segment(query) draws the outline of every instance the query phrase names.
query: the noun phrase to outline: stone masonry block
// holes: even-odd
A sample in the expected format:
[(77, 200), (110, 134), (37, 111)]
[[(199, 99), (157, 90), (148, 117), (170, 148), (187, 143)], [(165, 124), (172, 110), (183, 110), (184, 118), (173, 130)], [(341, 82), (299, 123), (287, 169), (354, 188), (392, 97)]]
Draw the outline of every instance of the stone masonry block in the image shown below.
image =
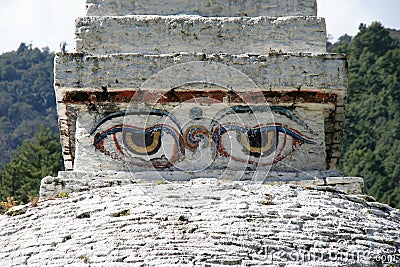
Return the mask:
[(76, 19), (76, 51), (90, 54), (137, 53), (148, 54), (160, 54), (186, 52), (242, 54), (246, 53), (253, 54), (265, 54), (272, 50), (290, 52), (305, 52), (322, 53), (326, 51), (326, 32), (324, 19), (315, 17), (286, 17), (282, 18), (264, 17), (251, 18), (247, 17), (206, 17), (182, 15), (178, 16), (145, 16), (106, 17), (84, 17)]
[(246, 164), (246, 171), (321, 171), (336, 168), (340, 154), (340, 146), (342, 139), (341, 126), (344, 120), (344, 108), (348, 81), (346, 60), (343, 55), (326, 54), (326, 32), (325, 19), (317, 17), (316, 0), (226, 0), (173, 0), (169, 1), (141, 0), (87, 0), (87, 16), (76, 19), (76, 53), (58, 54), (55, 60), (55, 88), (64, 158), (68, 170), (124, 171), (131, 167), (133, 172), (155, 170), (183, 170), (187, 171), (228, 169), (234, 171), (242, 170)]
[(182, 14), (206, 16), (219, 16), (223, 17), (240, 16), (271, 16), (275, 17), (286, 16), (316, 16), (317, 10), (317, 5), (316, 0), (194, 0), (190, 1), (184, 0), (172, 0), (168, 1), (152, 0), (87, 0), (87, 16), (113, 16), (136, 15), (150, 15), (154, 14), (163, 15), (173, 15)]
[[(265, 55), (230, 55), (222, 54), (210, 55), (190, 53), (159, 55), (154, 56), (135, 54), (117, 54), (105, 56), (88, 56), (80, 53), (70, 54), (58, 54), (56, 58), (55, 84), (61, 131), (71, 134), (62, 139), (64, 154), (68, 169), (85, 169), (89, 168), (107, 170), (107, 169), (122, 170), (123, 166), (119, 166), (115, 160), (117, 152), (112, 152), (108, 160), (104, 158), (88, 163), (87, 158), (103, 156), (93, 150), (93, 136), (87, 136), (88, 132), (95, 122), (107, 113), (124, 110), (134, 94), (153, 82), (149, 89), (157, 91), (157, 84), (174, 93), (166, 94), (165, 103), (160, 109), (169, 110), (167, 103), (181, 103), (189, 101), (187, 95), (209, 98), (233, 105), (240, 105), (232, 94), (239, 93), (247, 99), (257, 99), (261, 93), (263, 103), (275, 106), (291, 106), (302, 120), (313, 129), (325, 129), (317, 135), (322, 147), (304, 146), (310, 150), (297, 151), (299, 161), (291, 159), (297, 169), (325, 169), (324, 142), (332, 143), (332, 135), (324, 137), (326, 133), (334, 131), (333, 125), (325, 115), (335, 111), (335, 104), (344, 105), (336, 102), (345, 94), (347, 82), (345, 57), (341, 55), (290, 53), (270, 53)], [(327, 151), (327, 165), (332, 154), (339, 151), (333, 148)], [(183, 86), (189, 81), (198, 81), (198, 85)], [(276, 169), (290, 171), (285, 164)], [(215, 88), (203, 85), (204, 83), (219, 85)], [(96, 114), (97, 118), (91, 117), (85, 118), (86, 114)], [(336, 135), (335, 140), (340, 143), (342, 136)], [(76, 119), (83, 126), (78, 128)], [(96, 162), (102, 162), (101, 168)], [(239, 88), (234, 86), (241, 83)], [(204, 108), (204, 115), (208, 111)], [(311, 125), (318, 121), (318, 125)], [(285, 125), (292, 124), (288, 121)]]
[(204, 62), (205, 66), (213, 63), (229, 68), (233, 68), (247, 76), (262, 90), (275, 90), (280, 89), (299, 90), (308, 90), (312, 89), (325, 90), (329, 92), (345, 93), (347, 87), (346, 58), (341, 55), (318, 54), (318, 55), (291, 53), (271, 53), (264, 55), (210, 55), (191, 53), (172, 54), (152, 56), (136, 54), (113, 55), (103, 56), (91, 56), (78, 53), (74, 54), (58, 54), (56, 58), (55, 83), (56, 91), (68, 88), (80, 88), (88, 90), (102, 90), (105, 86), (108, 91), (130, 88), (137, 89), (149, 78), (163, 70), (169, 70), (180, 65), (190, 71), (191, 62)]

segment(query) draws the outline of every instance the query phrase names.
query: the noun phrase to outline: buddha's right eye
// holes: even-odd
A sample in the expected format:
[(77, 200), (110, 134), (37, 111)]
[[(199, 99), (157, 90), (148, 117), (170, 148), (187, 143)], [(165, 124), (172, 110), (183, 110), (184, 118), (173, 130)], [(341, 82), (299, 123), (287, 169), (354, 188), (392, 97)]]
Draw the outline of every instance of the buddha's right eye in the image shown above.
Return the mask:
[[(172, 166), (174, 162), (183, 158), (185, 153), (182, 137), (179, 127), (175, 126), (173, 120), (168, 122), (164, 117), (161, 121), (165, 123), (157, 123), (159, 119), (149, 118), (151, 115), (159, 114), (154, 111), (147, 114), (139, 114), (135, 113), (131, 114), (124, 113), (116, 114), (111, 114), (103, 118), (92, 130), (92, 135), (96, 131), (102, 128), (106, 128), (105, 130), (97, 132), (94, 137), (94, 145), (99, 151), (116, 159), (122, 160), (126, 162), (140, 164), (140, 162), (153, 162), (155, 167), (165, 167)], [(133, 124), (121, 124), (121, 117), (124, 117), (125, 123), (130, 121)], [(145, 128), (139, 127), (155, 123)], [(126, 120), (127, 116), (134, 117)]]

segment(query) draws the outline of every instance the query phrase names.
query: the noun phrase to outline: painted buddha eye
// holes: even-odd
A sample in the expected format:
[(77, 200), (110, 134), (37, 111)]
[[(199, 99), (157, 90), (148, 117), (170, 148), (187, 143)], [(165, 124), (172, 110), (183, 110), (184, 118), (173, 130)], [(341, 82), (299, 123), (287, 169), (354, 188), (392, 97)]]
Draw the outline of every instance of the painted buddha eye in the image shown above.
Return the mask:
[(262, 155), (270, 154), (275, 151), (277, 142), (277, 134), (274, 129), (266, 128), (258, 128), (256, 129), (250, 129), (244, 132), (240, 132), (237, 134), (238, 138), (244, 149), (248, 152), (250, 156), (259, 157)]
[(161, 129), (142, 130), (138, 129), (125, 128), (122, 134), (123, 143), (128, 150), (137, 155), (153, 155), (158, 152), (161, 146)]
[[(104, 131), (98, 132), (94, 135), (94, 145), (96, 149), (109, 156), (115, 159), (140, 165), (146, 162), (150, 162), (156, 167), (165, 167), (172, 166), (174, 161), (181, 159), (184, 155), (184, 151), (182, 135), (175, 124), (175, 118), (169, 119), (164, 118), (170, 116), (167, 112), (158, 110), (152, 110), (150, 111), (120, 112), (111, 114), (103, 118), (95, 125), (91, 131), (92, 136), (98, 129), (107, 128)], [(153, 124), (152, 126), (145, 128), (138, 127), (138, 125), (145, 125), (148, 124)], [(129, 120), (123, 120), (128, 116), (134, 117)], [(130, 124), (121, 124), (122, 119), (125, 123), (130, 121)], [(157, 118), (148, 118), (152, 115), (156, 115)], [(161, 117), (164, 123), (158, 123)], [(119, 122), (119, 124), (114, 123)]]
[[(295, 123), (308, 131), (313, 133), (309, 127), (296, 116), (287, 110), (280, 107), (275, 109), (273, 108), (259, 106), (255, 107), (237, 106), (221, 112), (217, 115), (212, 124), (213, 130), (213, 136), (215, 156), (221, 155), (226, 157), (230, 157), (234, 160), (251, 164), (262, 165), (267, 165), (275, 163), (283, 159), (291, 154), (300, 146), (304, 144), (317, 144), (310, 138), (303, 134), (299, 131), (288, 126), (277, 122), (265, 125), (249, 126), (240, 125), (231, 122), (221, 123), (224, 117), (234, 114), (236, 115), (246, 113), (242, 121), (252, 121), (246, 117), (247, 113), (273, 111), (285, 116)], [(225, 118), (225, 121), (233, 120), (238, 122), (238, 119)], [(217, 121), (220, 121), (219, 126)]]
[[(184, 162), (186, 150), (197, 156), (209, 149), (209, 157), (213, 160), (220, 158), (226, 157), (235, 161), (256, 165), (268, 165), (276, 163), (290, 155), (299, 147), (305, 144), (316, 145), (313, 139), (300, 131), (303, 130), (312, 135), (317, 135), (308, 125), (290, 111), (282, 107), (254, 106), (236, 106), (220, 110), (212, 120), (209, 127), (199, 124), (189, 126), (184, 134), (177, 119), (167, 111), (161, 110), (143, 110), (113, 113), (104, 117), (92, 128), (91, 133), (94, 137), (94, 147), (104, 154), (116, 159), (134, 164), (131, 166), (147, 166), (149, 162), (154, 167), (164, 168), (173, 166), (178, 162)], [(272, 117), (271, 112), (279, 114), (277, 123)], [(256, 111), (261, 113), (260, 119), (253, 115)], [(259, 123), (259, 119), (263, 120), (270, 123)], [(125, 120), (128, 116), (133, 118)], [(151, 125), (145, 128), (143, 126)]]
[[(225, 156), (229, 157), (237, 161), (246, 162), (250, 164), (257, 164), (266, 165), (274, 163), (283, 159), (295, 151), (297, 147), (306, 144), (317, 144), (296, 130), (278, 125), (262, 126), (251, 128), (234, 125), (225, 125), (215, 130), (213, 136), (216, 147), (216, 153)], [(232, 138), (235, 134), (236, 138)]]

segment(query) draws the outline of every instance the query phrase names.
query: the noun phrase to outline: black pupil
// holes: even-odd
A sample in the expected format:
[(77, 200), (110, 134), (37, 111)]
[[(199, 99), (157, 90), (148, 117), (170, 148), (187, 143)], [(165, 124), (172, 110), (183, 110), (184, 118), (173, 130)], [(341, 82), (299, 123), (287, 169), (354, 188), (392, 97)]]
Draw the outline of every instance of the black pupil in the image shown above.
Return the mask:
[(145, 133), (144, 135), (141, 133), (132, 133), (132, 142), (136, 145), (140, 147), (147, 147), (151, 145), (154, 141), (154, 132), (148, 132), (150, 133)]
[(247, 134), (250, 146), (259, 148), (262, 147), (266, 146), (268, 141), (267, 139), (266, 132), (256, 131), (248, 131)]

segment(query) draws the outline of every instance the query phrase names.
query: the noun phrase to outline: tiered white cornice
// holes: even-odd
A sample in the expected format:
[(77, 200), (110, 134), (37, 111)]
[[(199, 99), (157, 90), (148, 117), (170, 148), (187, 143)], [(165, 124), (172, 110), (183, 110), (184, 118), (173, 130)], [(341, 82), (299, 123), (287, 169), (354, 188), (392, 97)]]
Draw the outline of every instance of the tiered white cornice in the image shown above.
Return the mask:
[(315, 0), (193, 0), (189, 1), (185, 0), (172, 0), (168, 1), (150, 0), (87, 0), (87, 16), (114, 16), (137, 15), (173, 15), (188, 14), (210, 17), (239, 17), (243, 16), (247, 17), (268, 16), (272, 17), (293, 16), (316, 16), (317, 12), (317, 4)]
[(288, 52), (308, 52), (321, 53), (326, 51), (326, 29), (324, 19), (316, 17), (316, 0), (299, 1), (289, 0), (282, 1), (274, 0), (262, 1), (258, 0), (226, 1), (217, 0), (209, 1), (204, 0), (194, 1), (177, 0), (171, 1), (140, 1), (126, 0), (120, 1), (106, 0), (104, 1), (88, 1), (88, 8), (87, 17), (77, 19), (76, 28), (77, 52), (93, 54), (131, 53), (156, 54), (187, 52), (243, 54), (265, 54), (272, 50)]
[(218, 53), (239, 54), (267, 54), (270, 50), (289, 52), (303, 52), (322, 53), (326, 51), (326, 36), (324, 19), (315, 17), (305, 17), (301, 16), (280, 18), (272, 17), (207, 17), (183, 15), (176, 16), (140, 15), (126, 16), (85, 17), (77, 20), (76, 29), (77, 52), (92, 54), (134, 53), (149, 54), (162, 54), (184, 52), (194, 52), (210, 54)]

